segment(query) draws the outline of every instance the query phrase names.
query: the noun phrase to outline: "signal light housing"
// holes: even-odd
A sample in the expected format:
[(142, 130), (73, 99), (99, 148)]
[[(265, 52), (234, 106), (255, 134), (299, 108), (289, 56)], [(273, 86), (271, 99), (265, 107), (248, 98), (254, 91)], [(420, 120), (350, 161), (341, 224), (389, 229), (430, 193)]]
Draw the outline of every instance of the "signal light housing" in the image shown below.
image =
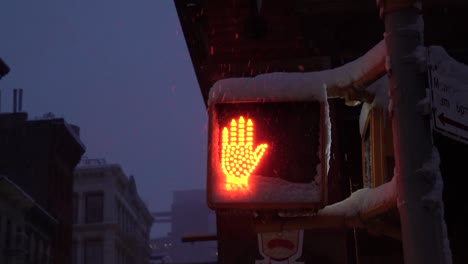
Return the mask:
[(298, 209), (317, 210), (323, 207), (326, 201), (328, 158), (327, 151), (328, 147), (328, 106), (326, 102), (314, 101), (253, 101), (249, 102), (223, 102), (213, 103), (209, 108), (209, 130), (207, 194), (209, 208), (216, 209), (282, 210)]

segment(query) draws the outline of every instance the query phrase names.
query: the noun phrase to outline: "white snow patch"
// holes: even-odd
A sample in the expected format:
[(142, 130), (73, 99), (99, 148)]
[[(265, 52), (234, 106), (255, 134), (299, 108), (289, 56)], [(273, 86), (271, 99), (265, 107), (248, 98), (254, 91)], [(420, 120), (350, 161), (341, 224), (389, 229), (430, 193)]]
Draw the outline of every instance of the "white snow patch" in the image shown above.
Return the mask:
[(396, 177), (394, 176), (391, 181), (380, 186), (375, 188), (366, 188), (360, 189), (351, 194), (351, 196), (346, 199), (342, 201), (325, 207), (317, 213), (318, 215), (329, 216), (356, 216), (363, 212), (366, 212), (383, 204), (396, 199), (397, 194), (396, 187)]
[(295, 203), (299, 202), (303, 203), (316, 203), (321, 201), (321, 190), (319, 185), (314, 182), (308, 183), (293, 183), (279, 178), (260, 176), (262, 175), (251, 175), (249, 179), (249, 187), (250, 189), (243, 192), (238, 191), (234, 192), (229, 192), (220, 186), (219, 188), (215, 188), (214, 193), (214, 198), (217, 202), (222, 203), (243, 202), (256, 203), (286, 203), (290, 202)]
[(373, 108), (374, 107), (387, 108), (387, 107), (389, 100), (389, 79), (387, 75), (385, 75), (370, 85), (366, 90), (370, 93), (374, 95), (375, 95), (375, 97), (372, 103)]
[[(389, 80), (388, 75), (385, 75), (370, 85), (366, 90), (368, 92), (376, 96), (371, 104), (365, 103), (362, 105), (359, 121), (361, 137), (363, 135), (365, 126), (369, 112), (375, 107), (385, 109), (387, 109), (389, 101)], [(386, 115), (383, 116), (386, 118)]]
[(359, 119), (359, 125), (360, 133), (361, 137), (363, 137), (365, 131), (364, 131), (367, 120), (371, 109), (372, 109), (371, 104), (367, 103), (363, 103), (362, 107), (361, 108)]
[(422, 197), (422, 201), (428, 201), (433, 202), (440, 205), (433, 208), (438, 215), (441, 225), (441, 232), (444, 256), (445, 256), (445, 263), (452, 263), (452, 255), (449, 241), (447, 233), (447, 226), (445, 220), (444, 213), (443, 196), (442, 198), (443, 190), (443, 181), (439, 167), (440, 163), (440, 158), (439, 153), (436, 147), (433, 147), (432, 152), (430, 159), (425, 163), (422, 166), (418, 171), (421, 172), (421, 171), (426, 172), (434, 178), (429, 180), (434, 181), (433, 185), (432, 190)]
[(439, 166), (440, 160), (439, 154), (437, 148), (434, 147), (432, 151), (431, 158), (427, 162), (423, 164), (421, 168), (416, 171), (421, 172), (426, 172), (434, 177), (434, 182), (432, 190), (423, 197), (423, 200), (427, 200), (437, 202), (442, 202), (443, 181), (441, 175)]
[(386, 54), (385, 41), (381, 41), (363, 56), (349, 63), (334, 69), (315, 72), (299, 72), (289, 73), (279, 72), (263, 74), (250, 78), (231, 78), (219, 80), (211, 87), (208, 101), (208, 105), (221, 102), (244, 101), (295, 101), (314, 100), (323, 101), (327, 99), (326, 94), (326, 89), (340, 87), (347, 87), (359, 80), (377, 66), (384, 62)]
[[(326, 99), (324, 102), (324, 110), (325, 122), (324, 124), (325, 138), (322, 138), (323, 134), (321, 132), (319, 135), (319, 141), (318, 156), (319, 158), (320, 156), (322, 161), (317, 164), (317, 174), (315, 178), (316, 182), (320, 184), (322, 183), (320, 175), (324, 174), (324, 175), (328, 176), (329, 168), (329, 163), (331, 151), (331, 124), (329, 112), (329, 107), (328, 102)], [(322, 172), (322, 162), (325, 162), (325, 172)], [(323, 148), (325, 149), (325, 157), (322, 157), (322, 153), (320, 153)], [(323, 143), (326, 146), (322, 146)]]
[(241, 101), (302, 101), (307, 100), (322, 101), (326, 101), (326, 91), (323, 87), (326, 76), (325, 74), (307, 73), (289, 73), (277, 72), (275, 73), (262, 74), (252, 78), (230, 78), (217, 81), (210, 90), (210, 95), (208, 105), (215, 103), (226, 102)]
[(432, 107), (431, 102), (430, 93), (429, 89), (426, 89), (426, 93), (425, 97), (420, 100), (417, 104), (417, 108), (420, 114), (424, 115), (428, 115), (431, 114), (432, 109), (430, 108)]
[(415, 58), (416, 58), (417, 62), (421, 64), (425, 67), (426, 66), (427, 58), (427, 50), (425, 46), (419, 45), (413, 52), (412, 56)]

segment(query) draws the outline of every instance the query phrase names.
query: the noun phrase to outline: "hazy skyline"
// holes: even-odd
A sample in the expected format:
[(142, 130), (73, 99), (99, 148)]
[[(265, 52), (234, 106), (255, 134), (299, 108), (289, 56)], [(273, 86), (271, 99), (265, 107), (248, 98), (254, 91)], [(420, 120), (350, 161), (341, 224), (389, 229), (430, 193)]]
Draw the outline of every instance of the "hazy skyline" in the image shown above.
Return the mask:
[[(11, 67), (11, 72), (0, 81), (0, 89), (2, 93), (2, 112), (12, 111), (13, 88), (24, 89), (23, 110), (28, 112), (31, 118), (51, 112), (81, 127), (81, 138), (87, 149), (84, 155), (90, 158), (104, 158), (109, 163), (118, 163), (128, 175), (134, 175), (140, 195), (152, 211), (170, 210), (173, 190), (205, 188), (206, 166), (207, 114), (186, 46), (175, 8), (172, 0), (159, 0), (125, 1), (121, 0), (73, 1), (46, 0), (41, 2), (5, 1), (0, 4), (0, 56)], [(167, 227), (157, 228), (155, 234), (162, 235), (167, 231)]]

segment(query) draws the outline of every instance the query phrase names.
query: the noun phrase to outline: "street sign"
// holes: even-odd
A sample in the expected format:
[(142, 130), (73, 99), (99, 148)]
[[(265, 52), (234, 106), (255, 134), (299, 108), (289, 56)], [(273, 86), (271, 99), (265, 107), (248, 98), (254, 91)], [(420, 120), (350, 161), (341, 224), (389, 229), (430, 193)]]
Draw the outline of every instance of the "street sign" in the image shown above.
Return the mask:
[(255, 264), (269, 264), (276, 263), (299, 264), (305, 263), (296, 260), (302, 256), (304, 230), (292, 230), (288, 231), (265, 233), (259, 233), (258, 236), (259, 251), (264, 259), (262, 260), (257, 260)]
[(432, 126), (434, 130), (451, 138), (464, 143), (468, 145), (468, 66), (458, 62), (449, 56), (443, 48), (438, 46), (428, 47), (428, 68), (429, 84), (431, 93), (432, 111)]
[(217, 103), (210, 106), (208, 175), (207, 182), (208, 206), (213, 209), (241, 209), (256, 210), (269, 209), (318, 210), (324, 206), (326, 195), (326, 140), (325, 107), (324, 103), (318, 101), (272, 102), (237, 102)]

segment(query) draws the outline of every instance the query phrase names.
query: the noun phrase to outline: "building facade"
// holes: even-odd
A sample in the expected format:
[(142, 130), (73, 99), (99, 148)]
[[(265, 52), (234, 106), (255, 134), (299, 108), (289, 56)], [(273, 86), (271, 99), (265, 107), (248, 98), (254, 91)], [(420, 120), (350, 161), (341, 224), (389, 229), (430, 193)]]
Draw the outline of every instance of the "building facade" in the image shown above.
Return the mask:
[[(46, 241), (50, 239), (47, 261), (44, 263), (70, 263), (71, 257), (72, 215), (71, 207), (72, 201), (72, 181), (73, 170), (86, 149), (79, 138), (79, 128), (66, 122), (64, 119), (52, 117), (32, 120), (28, 120), (28, 113), (20, 112), (0, 114), (0, 175), (4, 175), (28, 197), (23, 199), (34, 201), (35, 206), (31, 208), (42, 208), (46, 216), (44, 221), (46, 228), (42, 228), (43, 238), (37, 241)], [(11, 206), (15, 203), (9, 203), (9, 212), (16, 210), (17, 217), (6, 221), (16, 226), (15, 233), (32, 233), (27, 230), (25, 223), (31, 216), (30, 209)], [(31, 243), (35, 245), (37, 239), (34, 238)], [(48, 227), (50, 221), (56, 222)], [(42, 263), (33, 261), (25, 263)], [(49, 216), (56, 220), (52, 221)], [(7, 200), (13, 198), (9, 196)]]
[(58, 222), (39, 205), (35, 202), (33, 198), (26, 193), (6, 176), (0, 176), (0, 263), (11, 264), (33, 263), (44, 264), (49, 264), (51, 260), (51, 249), (53, 238), (53, 230), (56, 226)]
[(149, 263), (150, 250), (149, 243), (149, 234), (153, 219), (146, 206), (139, 197), (133, 176), (127, 177), (119, 164), (107, 164), (103, 159), (85, 159), (77, 166), (74, 176), (73, 211), (74, 229), (73, 227), (72, 264), (112, 264)]

